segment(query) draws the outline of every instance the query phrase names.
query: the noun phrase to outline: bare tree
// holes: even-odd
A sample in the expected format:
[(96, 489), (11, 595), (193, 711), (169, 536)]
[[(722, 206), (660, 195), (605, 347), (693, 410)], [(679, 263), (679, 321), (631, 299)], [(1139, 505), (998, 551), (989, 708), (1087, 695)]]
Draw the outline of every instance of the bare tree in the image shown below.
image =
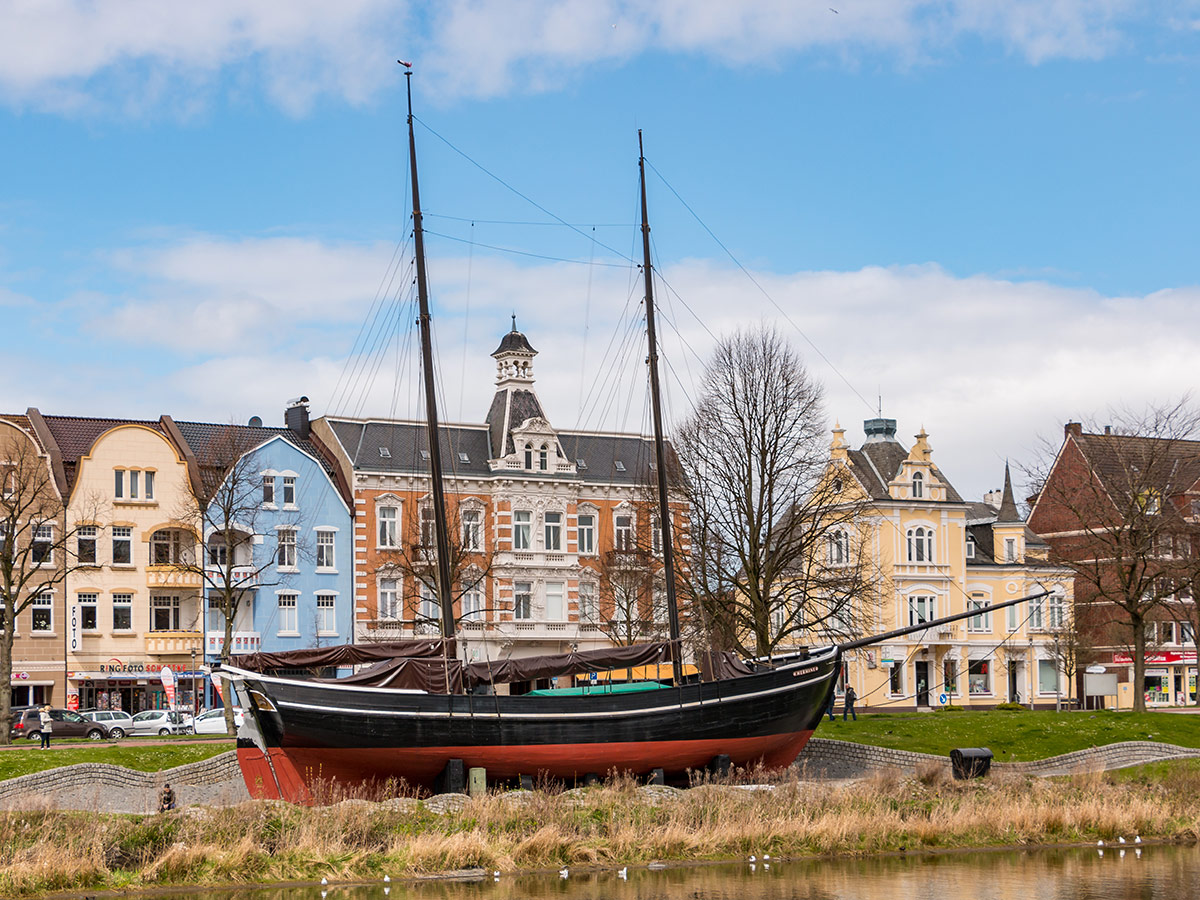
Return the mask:
[(93, 527), (98, 518), (98, 508), (81, 510), (76, 520), (67, 520), (65, 504), (56, 486), (48, 458), (30, 435), (11, 422), (0, 419), (0, 745), (10, 742), (11, 689), (16, 616), (42, 602), (65, 584), (67, 575), (81, 567), (95, 565), (95, 543), (90, 543), (91, 553), (79, 553), (80, 527)]
[[(198, 478), (194, 478), (174, 521), (181, 535), (178, 548), (151, 546), (152, 562), (198, 575), (203, 588), (200, 600), (200, 616), (203, 621), (205, 605), (221, 614), (224, 626), (224, 638), (220, 654), (221, 663), (227, 665), (232, 654), (235, 621), (254, 590), (280, 583), (279, 569), (296, 568), (308, 550), (301, 538), (299, 512), (282, 512), (280, 528), (264, 528), (264, 485), (260, 461), (253, 452), (258, 443), (258, 436), (235, 425), (218, 430), (205, 447), (197, 448)], [(225, 703), (225, 717), (228, 733), (235, 733), (233, 704)], [(256, 536), (264, 543), (256, 546)]]
[(706, 368), (698, 401), (672, 440), (680, 461), (674, 486), (689, 502), (691, 549), (682, 589), (693, 618), (707, 631), (713, 645), (761, 657), (809, 632), (853, 633), (875, 585), (867, 555), (861, 552), (857, 522), (864, 508), (831, 473), (821, 387), (808, 373), (798, 355), (774, 329), (762, 327), (722, 339)]
[[(1052, 630), (1052, 642), (1049, 646), (1050, 655), (1060, 676), (1066, 683), (1066, 699), (1073, 700), (1078, 694), (1079, 676), (1096, 657), (1095, 629), (1080, 621), (1080, 610), (1072, 605), (1064, 609), (1062, 624)], [(1063, 693), (1061, 684), (1057, 695), (1060, 701)]]
[(1052, 561), (1070, 568), (1075, 576), (1075, 603), (1088, 609), (1088, 621), (1100, 627), (1108, 620), (1123, 626), (1132, 652), (1135, 710), (1143, 711), (1147, 623), (1165, 606), (1174, 602), (1181, 592), (1194, 592), (1196, 544), (1200, 533), (1188, 494), (1196, 487), (1200, 469), (1200, 414), (1185, 401), (1153, 407), (1142, 413), (1120, 412), (1103, 431), (1071, 425), (1061, 449), (1052, 456), (1049, 452), (1028, 473), (1038, 490), (1029, 525), (1050, 542)]

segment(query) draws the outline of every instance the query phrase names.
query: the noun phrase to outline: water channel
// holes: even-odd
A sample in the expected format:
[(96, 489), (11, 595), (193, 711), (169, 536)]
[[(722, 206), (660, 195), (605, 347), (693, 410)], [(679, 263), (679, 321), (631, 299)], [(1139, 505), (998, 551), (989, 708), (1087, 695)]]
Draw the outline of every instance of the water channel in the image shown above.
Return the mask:
[(628, 870), (624, 878), (616, 871), (573, 871), (566, 874), (488, 877), (482, 880), (405, 882), (341, 888), (292, 887), (231, 891), (200, 891), (171, 895), (182, 900), (542, 900), (834, 900), (1158, 900), (1192, 900), (1200, 895), (1200, 847), (1132, 847), (1123, 848), (1107, 847), (1102, 855), (1095, 849), (982, 852), (869, 859), (727, 864)]

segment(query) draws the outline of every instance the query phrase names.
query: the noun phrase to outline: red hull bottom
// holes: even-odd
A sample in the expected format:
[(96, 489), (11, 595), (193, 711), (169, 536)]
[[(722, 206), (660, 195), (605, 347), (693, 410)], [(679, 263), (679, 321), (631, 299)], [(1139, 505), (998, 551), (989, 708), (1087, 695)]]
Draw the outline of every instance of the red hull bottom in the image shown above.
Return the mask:
[(270, 748), (270, 758), (256, 748), (238, 748), (238, 760), (251, 797), (307, 804), (314, 802), (314, 791), (322, 793), (318, 785), (330, 784), (347, 788), (397, 777), (415, 785), (432, 785), (450, 759), (462, 759), (466, 768), (485, 767), (489, 778), (514, 778), (521, 775), (546, 775), (563, 779), (580, 779), (588, 773), (605, 774), (614, 769), (642, 774), (659, 767), (670, 773), (703, 768), (717, 755), (727, 755), (737, 767), (760, 763), (769, 768), (790, 766), (813, 733), (809, 730), (787, 734), (716, 740), (521, 746), (409, 748)]

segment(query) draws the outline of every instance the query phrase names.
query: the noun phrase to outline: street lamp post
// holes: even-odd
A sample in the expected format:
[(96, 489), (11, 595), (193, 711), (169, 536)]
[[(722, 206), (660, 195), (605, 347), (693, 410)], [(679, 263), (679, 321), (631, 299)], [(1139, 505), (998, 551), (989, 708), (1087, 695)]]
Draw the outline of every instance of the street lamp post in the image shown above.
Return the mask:
[(193, 645), (191, 649), (191, 675), (193, 702), (193, 713), (194, 715), (199, 711), (198, 702), (196, 680), (196, 649)]

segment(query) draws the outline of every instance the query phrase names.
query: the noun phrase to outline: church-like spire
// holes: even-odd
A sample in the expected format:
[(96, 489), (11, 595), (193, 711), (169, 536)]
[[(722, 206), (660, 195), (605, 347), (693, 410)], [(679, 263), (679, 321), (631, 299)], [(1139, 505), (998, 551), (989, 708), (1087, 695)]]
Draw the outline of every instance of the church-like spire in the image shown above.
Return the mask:
[(997, 523), (1018, 523), (1022, 521), (1016, 506), (1008, 462), (1006, 460), (1005, 469), (1005, 477), (1003, 493), (1000, 507), (998, 512)]

